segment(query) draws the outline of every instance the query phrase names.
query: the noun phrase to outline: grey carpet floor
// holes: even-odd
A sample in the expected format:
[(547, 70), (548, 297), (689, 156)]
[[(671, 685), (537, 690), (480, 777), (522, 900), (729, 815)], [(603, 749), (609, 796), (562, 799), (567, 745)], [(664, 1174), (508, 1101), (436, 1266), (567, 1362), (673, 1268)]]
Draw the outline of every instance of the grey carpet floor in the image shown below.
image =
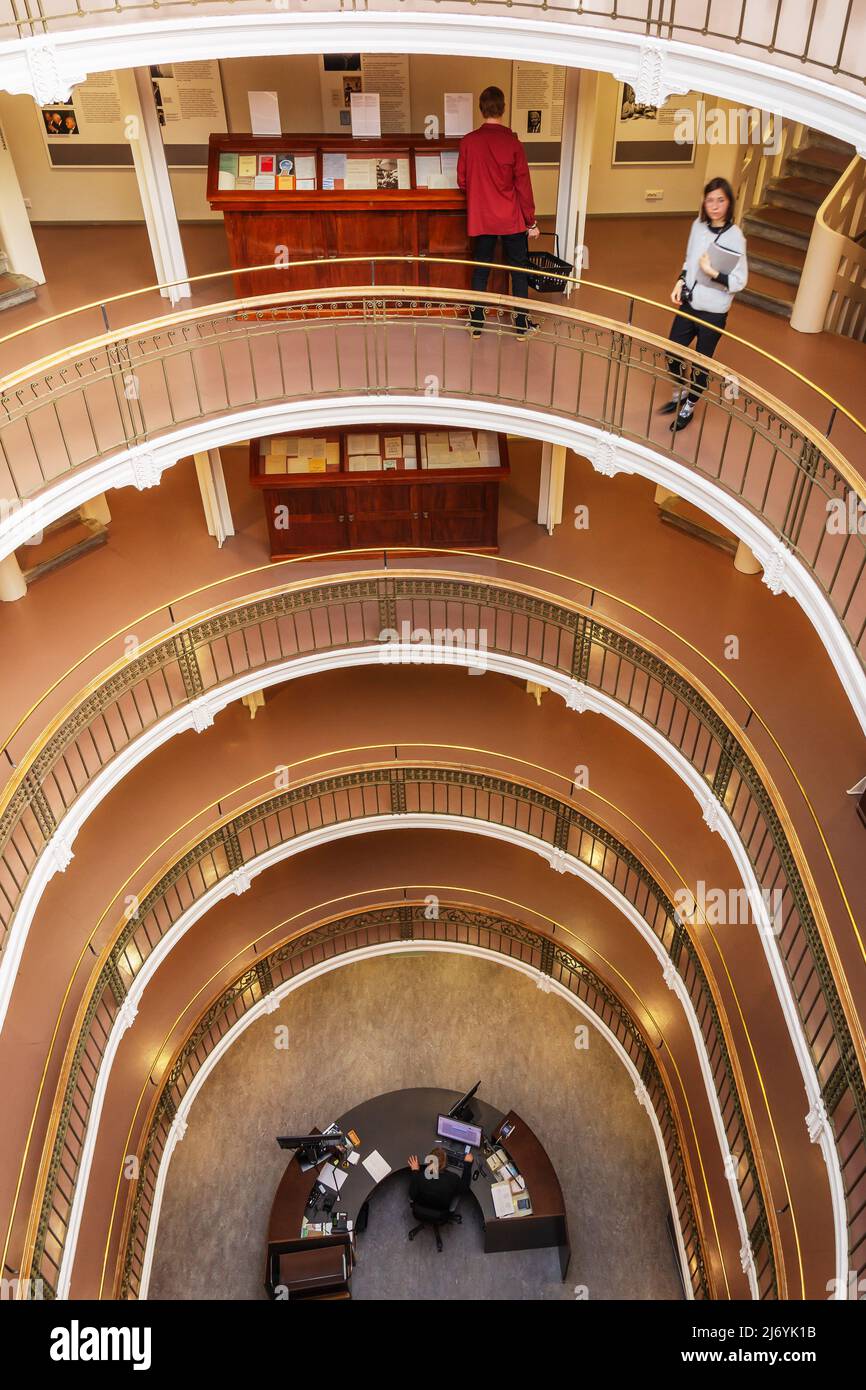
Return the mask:
[(288, 996), (277, 1011), (250, 1026), (209, 1076), (191, 1109), (187, 1134), (173, 1154), (163, 1202), (149, 1293), (150, 1298), (262, 1299), (264, 1246), (271, 1203), (286, 1161), (274, 1137), (323, 1125), (370, 1096), (405, 1087), (440, 1086), (461, 1090), (482, 1077), (481, 1096), (504, 1112), (513, 1107), (540, 1137), (555, 1166), (567, 1203), (572, 1252), (568, 1283), (563, 1288), (554, 1251), (484, 1256), (474, 1218), (444, 1232), (447, 1252), (440, 1256), (426, 1231), (411, 1245), (398, 1175), (376, 1192), (368, 1231), (362, 1235), (353, 1295), (365, 1299), (573, 1298), (579, 1285), (590, 1299), (676, 1299), (682, 1296), (666, 1226), (668, 1201), (658, 1149), (647, 1117), (619, 1060), (594, 1028), (586, 1051), (575, 1050), (575, 1027), (582, 1018), (564, 999), (538, 991), (533, 980), (495, 963), (466, 956), (419, 954), (368, 960), (326, 973)]

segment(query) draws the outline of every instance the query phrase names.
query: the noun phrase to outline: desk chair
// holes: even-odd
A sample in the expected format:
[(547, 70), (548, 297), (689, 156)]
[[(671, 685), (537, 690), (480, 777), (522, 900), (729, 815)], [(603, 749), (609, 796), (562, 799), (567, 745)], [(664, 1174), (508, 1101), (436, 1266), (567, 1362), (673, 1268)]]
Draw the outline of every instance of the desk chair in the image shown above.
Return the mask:
[(432, 1227), (435, 1237), (437, 1252), (442, 1253), (443, 1245), (439, 1229), (444, 1225), (451, 1224), (462, 1224), (462, 1216), (458, 1213), (457, 1209), (462, 1193), (458, 1191), (452, 1199), (447, 1212), (437, 1208), (428, 1207), (417, 1201), (411, 1203), (412, 1213), (418, 1220), (418, 1224), (409, 1231), (408, 1238), (412, 1242), (418, 1233), (426, 1226)]

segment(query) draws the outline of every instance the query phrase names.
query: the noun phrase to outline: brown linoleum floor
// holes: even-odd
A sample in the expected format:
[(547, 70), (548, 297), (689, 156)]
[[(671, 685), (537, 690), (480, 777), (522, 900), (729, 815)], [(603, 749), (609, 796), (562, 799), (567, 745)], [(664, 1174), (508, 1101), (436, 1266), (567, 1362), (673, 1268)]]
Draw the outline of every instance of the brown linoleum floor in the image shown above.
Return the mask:
[[(568, 1280), (561, 1283), (555, 1250), (484, 1256), (473, 1201), (464, 1199), (464, 1223), (443, 1233), (447, 1251), (437, 1256), (432, 1238), (409, 1243), (404, 1174), (391, 1175), (371, 1203), (369, 1230), (361, 1235), (353, 1295), (363, 1299), (575, 1299), (578, 1285), (589, 1299), (677, 1299), (681, 1292), (666, 1224), (668, 1204), (660, 1158), (649, 1121), (618, 1058), (593, 1028), (587, 1050), (575, 1050), (575, 1027), (582, 1019), (565, 999), (540, 993), (531, 979), (491, 962), (455, 955), (419, 955), (373, 959), (333, 971), (291, 994), (275, 1013), (252, 1024), (209, 1077), (191, 1110), (189, 1127), (172, 1160), (161, 1215), (149, 1297), (167, 1299), (262, 1299), (264, 1244), (271, 1202), (286, 1161), (274, 1135), (324, 1124), (369, 1096), (404, 1087), (439, 1085), (462, 1090), (481, 1076), (482, 1097), (503, 1110), (514, 1108), (538, 1134), (553, 1161), (566, 1197), (573, 1254)], [(288, 1026), (288, 1049), (274, 1047), (274, 1028)]]

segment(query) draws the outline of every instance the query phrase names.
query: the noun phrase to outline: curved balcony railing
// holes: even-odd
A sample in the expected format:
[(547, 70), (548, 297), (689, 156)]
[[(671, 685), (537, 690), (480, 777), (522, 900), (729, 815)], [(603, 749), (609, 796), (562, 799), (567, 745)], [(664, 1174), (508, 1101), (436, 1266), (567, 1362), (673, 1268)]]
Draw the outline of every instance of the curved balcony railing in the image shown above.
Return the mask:
[[(845, 661), (849, 640), (858, 682), (866, 664), (866, 533), (849, 519), (866, 505), (866, 483), (827, 436), (842, 433), (849, 453), (866, 441), (865, 428), (827, 394), (759, 349), (752, 350), (787, 373), (829, 433), (730, 369), (681, 349), (677, 355), (706, 369), (710, 380), (696, 425), (674, 435), (656, 409), (669, 397), (668, 342), (646, 330), (575, 309), (532, 303), (543, 331), (526, 344), (515, 342), (514, 315), (521, 302), (499, 296), (472, 296), (490, 306), (486, 332), (475, 345), (461, 329), (470, 305), (458, 290), (367, 287), (258, 297), (201, 307), (94, 338), (13, 373), (0, 382), (0, 492), (12, 499), (37, 498), (46, 515), (53, 485), (89, 466), (117, 458), (118, 476), (147, 485), (158, 480), (160, 469), (197, 448), (191, 429), (220, 425), (222, 439), (255, 433), (256, 423), (243, 415), (318, 398), (412, 396), (430, 406), (431, 395), (528, 412), (578, 435), (572, 447), (593, 447), (585, 431), (600, 431), (611, 452), (625, 444), (644, 445), (654, 456), (683, 466), (764, 524), (775, 538), (766, 580), (777, 593), (786, 583), (790, 557), (795, 555), (827, 600), (827, 628), (837, 623)], [(637, 306), (665, 307), (601, 287)], [(103, 469), (92, 491), (101, 491), (112, 479)], [(225, 434), (225, 417), (234, 416), (233, 433)]]
[(719, 1014), (700, 956), (670, 898), (638, 856), (604, 827), (550, 792), (490, 773), (441, 765), (392, 765), (325, 776), (296, 785), (227, 817), (184, 853), (142, 894), (136, 914), (122, 922), (95, 971), (94, 983), (82, 1003), (63, 1066), (46, 1144), (24, 1261), (33, 1288), (38, 1279), (49, 1296), (57, 1290), (90, 1119), (104, 1054), (132, 984), (162, 941), (223, 881), (228, 891), (246, 865), (314, 828), (345, 826), (356, 820), (397, 815), (461, 816), (480, 825), (522, 829), (535, 840), (578, 859), (589, 874), (616, 888), (637, 912), (668, 955), (685, 986), (703, 1042), (716, 1094), (728, 1153), (737, 1155), (736, 1181), (760, 1299), (777, 1297), (777, 1278), (770, 1224), (734, 1071)]
[(475, 908), (440, 903), (437, 921), (425, 917), (425, 904), (401, 903), (389, 908), (379, 907), (323, 923), (284, 942), (242, 973), (212, 1002), (176, 1051), (144, 1127), (142, 1142), (138, 1145), (139, 1175), (124, 1222), (122, 1262), (114, 1293), (123, 1300), (139, 1296), (159, 1170), (175, 1118), (193, 1081), (221, 1041), (249, 1011), (284, 984), (329, 960), (391, 942), (409, 941), (456, 942), (522, 962), (564, 986), (612, 1032), (638, 1072), (661, 1132), (693, 1297), (701, 1299), (711, 1295), (690, 1181), (675, 1111), (657, 1063), (637, 1023), (616, 993), (563, 944), (514, 920)]
[(392, 571), (388, 574), (305, 584), (204, 615), (143, 646), (133, 659), (119, 662), (54, 721), (17, 773), (0, 818), (3, 877), (15, 890), (5, 901), (7, 926), (15, 903), (45, 844), (88, 783), (127, 746), (176, 710), (242, 676), (317, 653), (381, 643), (383, 632), (454, 630), (485, 632), (488, 654), (522, 658), (605, 694), (654, 728), (701, 774), (709, 794), (729, 815), (768, 903), (780, 903), (778, 945), (826, 1107), (833, 1122), (848, 1205), (852, 1257), (866, 1267), (866, 1216), (860, 1204), (866, 1157), (866, 1093), (856, 1045), (840, 990), (847, 991), (829, 928), (794, 831), (766, 769), (732, 719), (659, 652), (574, 604), (495, 582)]
[(265, 0), (204, 0), (115, 0), (110, 5), (103, 0), (2, 0), (0, 7), (0, 39), (45, 34), (88, 25), (107, 25), (186, 16), (300, 12), (467, 13), (491, 17), (526, 15), (539, 22), (550, 21), (677, 42), (792, 67), (814, 77), (862, 91), (864, 81), (862, 56), (866, 33), (866, 6), (862, 0), (747, 0), (743, 3), (720, 4), (717, 0), (440, 0), (410, 0), (283, 0), (278, 6)]

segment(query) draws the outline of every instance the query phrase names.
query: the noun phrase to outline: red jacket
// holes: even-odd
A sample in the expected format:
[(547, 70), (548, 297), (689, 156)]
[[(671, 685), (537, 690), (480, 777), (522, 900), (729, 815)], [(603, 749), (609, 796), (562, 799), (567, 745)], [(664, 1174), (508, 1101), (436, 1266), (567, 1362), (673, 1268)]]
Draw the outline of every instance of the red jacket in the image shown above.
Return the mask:
[(467, 194), (467, 227), (470, 237), (485, 235), (499, 236), (522, 232), (535, 221), (535, 207), (527, 160), (519, 139), (509, 127), (493, 123), (486, 123), (462, 137), (459, 148), (457, 175), (458, 186)]

